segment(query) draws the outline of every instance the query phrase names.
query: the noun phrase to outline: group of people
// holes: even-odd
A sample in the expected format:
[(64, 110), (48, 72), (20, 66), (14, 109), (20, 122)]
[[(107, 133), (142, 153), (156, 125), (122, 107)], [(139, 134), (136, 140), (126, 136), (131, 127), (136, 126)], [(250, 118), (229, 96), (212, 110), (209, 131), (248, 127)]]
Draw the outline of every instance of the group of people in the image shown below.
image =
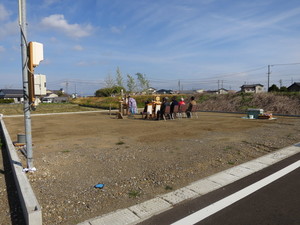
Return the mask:
[[(170, 106), (170, 114), (173, 114), (174, 110), (174, 108), (177, 104), (180, 108), (181, 105), (186, 105), (184, 98), (181, 98), (179, 102), (177, 101), (176, 96), (174, 96), (171, 98), (171, 102), (169, 102), (169, 98), (168, 97), (164, 97), (161, 106), (160, 110), (157, 113), (157, 120), (162, 119), (164, 114), (165, 114), (165, 110), (167, 106)], [(196, 105), (195, 97), (193, 95), (190, 99), (190, 101), (186, 110), (187, 117), (190, 117), (190, 113), (192, 110), (193, 105)]]
[[(181, 98), (180, 101), (177, 101), (176, 96), (173, 96), (170, 102), (168, 97), (164, 97), (161, 104), (159, 101), (158, 105), (159, 103), (161, 106), (159, 110), (157, 111), (157, 115), (156, 119), (158, 120), (162, 119), (164, 114), (165, 114), (165, 110), (167, 106), (170, 106), (170, 114), (173, 114), (174, 110), (174, 108), (177, 104), (180, 108), (181, 105), (186, 105), (184, 98)], [(133, 115), (138, 113), (137, 104), (135, 99), (130, 96), (128, 96), (128, 107), (130, 115)], [(193, 95), (190, 99), (190, 101), (187, 106), (186, 111), (187, 117), (190, 117), (190, 113), (192, 110), (193, 105), (196, 105), (195, 97)], [(144, 112), (148, 111), (147, 110), (147, 105), (150, 104), (150, 101), (146, 101), (145, 104)]]

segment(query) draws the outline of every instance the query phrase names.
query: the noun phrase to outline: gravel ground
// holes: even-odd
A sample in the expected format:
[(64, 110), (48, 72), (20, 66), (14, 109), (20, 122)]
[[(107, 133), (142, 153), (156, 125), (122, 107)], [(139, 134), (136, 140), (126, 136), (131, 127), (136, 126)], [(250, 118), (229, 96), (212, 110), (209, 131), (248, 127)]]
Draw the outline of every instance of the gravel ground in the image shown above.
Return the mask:
[[(199, 118), (165, 121), (142, 120), (140, 116), (121, 120), (103, 113), (87, 113), (89, 114), (38, 116), (32, 117), (32, 126), (34, 149), (34, 165), (38, 171), (28, 176), (40, 203), (42, 207), (44, 224), (75, 224), (100, 215), (145, 201), (156, 196), (179, 188), (207, 176), (300, 141), (300, 119), (295, 117), (280, 117), (275, 120), (252, 120), (242, 119), (240, 114), (205, 113), (199, 113)], [(19, 132), (23, 132), (23, 118), (5, 118), (5, 122), (13, 141)], [(93, 186), (99, 183), (105, 184), (104, 189), (97, 189)], [(1, 180), (4, 174), (0, 173)]]

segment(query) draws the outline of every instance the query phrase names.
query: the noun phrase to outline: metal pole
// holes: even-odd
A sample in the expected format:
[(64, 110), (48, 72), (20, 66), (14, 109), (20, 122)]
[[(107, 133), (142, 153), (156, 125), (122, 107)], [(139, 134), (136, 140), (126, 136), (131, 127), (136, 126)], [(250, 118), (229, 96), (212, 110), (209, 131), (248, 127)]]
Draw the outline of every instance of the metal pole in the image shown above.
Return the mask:
[(29, 98), (28, 72), (27, 64), (28, 60), (27, 45), (27, 32), (26, 25), (27, 27), (26, 18), (26, 0), (19, 0), (19, 23), (21, 35), (21, 46), (22, 68), (23, 87), (24, 105), (24, 112), (25, 134), (26, 141), (27, 161), (27, 168), (32, 171), (33, 165), (32, 142), (31, 125), (30, 107)]
[(270, 69), (270, 65), (268, 65), (268, 81), (267, 88), (268, 86), (267, 92), (269, 92), (269, 88), (270, 76), (270, 72), (271, 74)]

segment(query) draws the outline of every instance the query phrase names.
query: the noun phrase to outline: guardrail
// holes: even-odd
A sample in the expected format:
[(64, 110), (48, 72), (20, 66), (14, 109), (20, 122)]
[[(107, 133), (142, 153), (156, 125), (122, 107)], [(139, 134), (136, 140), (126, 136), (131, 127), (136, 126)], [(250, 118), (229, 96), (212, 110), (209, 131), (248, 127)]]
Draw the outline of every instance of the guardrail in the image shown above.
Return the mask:
[(24, 216), (27, 225), (42, 225), (42, 213), (41, 208), (38, 202), (27, 177), (23, 170), (22, 164), (18, 156), (15, 148), (12, 142), (1, 115), (0, 116), (0, 122), (1, 126), (0, 127), (2, 136), (6, 146), (6, 148), (12, 169), (13, 174), (19, 197)]

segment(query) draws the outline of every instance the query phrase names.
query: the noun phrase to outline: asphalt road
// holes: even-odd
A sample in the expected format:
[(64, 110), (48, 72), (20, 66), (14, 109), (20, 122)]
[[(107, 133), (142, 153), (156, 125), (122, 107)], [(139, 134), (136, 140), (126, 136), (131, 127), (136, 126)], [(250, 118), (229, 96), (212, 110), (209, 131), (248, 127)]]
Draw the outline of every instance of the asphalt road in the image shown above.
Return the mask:
[[(300, 167), (255, 192), (229, 206), (206, 218), (195, 224), (202, 225), (214, 225), (218, 224), (227, 225), (251, 225), (255, 224), (266, 225), (300, 225)], [(176, 207), (170, 210), (144, 221), (139, 225), (162, 225), (175, 223), (188, 216), (239, 191), (258, 181), (259, 181), (292, 164), (300, 159), (300, 153), (253, 174), (238, 181), (208, 194), (187, 202), (180, 204)], [(186, 221), (179, 224), (186, 225)]]

